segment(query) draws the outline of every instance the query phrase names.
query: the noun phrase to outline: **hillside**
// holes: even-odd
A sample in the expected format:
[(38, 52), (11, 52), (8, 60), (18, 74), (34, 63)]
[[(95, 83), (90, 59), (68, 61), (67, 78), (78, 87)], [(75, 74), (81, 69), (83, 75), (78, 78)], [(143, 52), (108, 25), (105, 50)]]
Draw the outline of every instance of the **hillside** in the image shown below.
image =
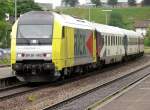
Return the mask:
[[(133, 23), (134, 25), (135, 21), (140, 20), (150, 19), (150, 7), (144, 7), (140, 8), (136, 7), (132, 7), (130, 8), (112, 8), (111, 9), (113, 12), (117, 12), (121, 14), (123, 17), (124, 21), (127, 25), (127, 28), (132, 29), (133, 27)], [(60, 12), (74, 16), (78, 16), (78, 17), (87, 19), (88, 21), (89, 15), (89, 9), (87, 8), (63, 8), (58, 10), (60, 11)], [(105, 14), (102, 10), (107, 8), (92, 8), (91, 9), (91, 21), (101, 23), (105, 23)], [(109, 9), (111, 8), (108, 8)]]

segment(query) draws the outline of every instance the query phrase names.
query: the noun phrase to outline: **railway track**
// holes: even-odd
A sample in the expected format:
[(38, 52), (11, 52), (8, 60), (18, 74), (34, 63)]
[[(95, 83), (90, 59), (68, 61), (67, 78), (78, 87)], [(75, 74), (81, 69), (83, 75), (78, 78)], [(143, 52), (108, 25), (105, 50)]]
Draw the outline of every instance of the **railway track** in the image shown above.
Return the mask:
[(34, 89), (36, 88), (27, 87), (26, 84), (21, 83), (19, 84), (18, 84), (8, 87), (1, 89), (0, 90), (0, 100), (2, 100), (14, 97), (17, 95), (25, 93), (33, 90)]
[(10, 67), (12, 65), (0, 65), (0, 68), (6, 67)]
[[(49, 107), (47, 107), (43, 110), (64, 110), (68, 109), (74, 110), (79, 109), (77, 110), (82, 110), (86, 108), (89, 110), (92, 110), (95, 106), (95, 102), (96, 102), (100, 103), (105, 101), (111, 97), (112, 96), (123, 90), (128, 87), (137, 82), (141, 80), (150, 74), (149, 69), (150, 71), (150, 66), (145, 66), (147, 67), (142, 68), (124, 76), (109, 82), (92, 89), (83, 93), (77, 95), (67, 99), (63, 101)], [(96, 98), (93, 98), (93, 96), (96, 96)], [(143, 72), (146, 71), (145, 73)], [(93, 106), (90, 106), (91, 105)]]
[[(121, 67), (119, 66), (124, 66), (128, 63), (129, 63), (128, 61), (127, 63), (123, 63), (114, 65), (115, 66), (110, 65), (109, 67), (109, 65), (105, 68), (104, 68), (101, 70), (97, 70), (93, 72), (88, 73), (80, 76), (81, 77), (75, 77), (68, 79), (61, 81), (63, 80), (57, 81), (59, 82), (49, 83), (45, 84), (34, 87), (30, 87), (27, 85), (26, 84), (21, 86), (21, 85), (17, 87), (11, 88), (3, 91), (1, 92), (0, 90), (0, 101), (7, 101), (7, 99), (9, 100), (13, 100), (13, 96), (14, 97), (20, 96), (18, 98), (23, 95), (26, 94), (31, 93), (35, 91), (36, 91), (48, 88), (50, 89), (57, 90), (58, 86), (59, 88), (63, 88), (61, 86), (67, 85), (71, 83), (76, 83), (79, 79), (81, 82), (82, 78), (83, 80), (87, 78), (87, 77), (89, 78), (91, 76), (97, 76), (97, 73), (102, 73), (102, 74), (109, 71), (116, 70), (114, 69)], [(70, 97), (72, 98), (65, 99), (65, 100), (60, 102), (59, 100), (58, 102), (53, 104), (54, 105), (49, 105), (43, 108), (47, 110), (56, 109), (62, 109), (62, 107), (63, 107), (67, 104), (74, 102), (74, 101), (79, 99), (82, 98), (82, 97), (94, 92), (95, 91), (108, 85), (114, 82), (115, 82), (115, 80), (113, 81), (107, 80), (111, 82), (104, 84), (103, 84), (98, 87), (94, 87), (93, 89), (89, 90), (86, 92), (85, 93), (81, 93), (75, 96)], [(143, 67), (145, 68), (142, 68), (138, 70), (131, 73), (129, 74), (135, 74), (136, 72), (144, 70), (147, 67)], [(122, 78), (117, 79), (116, 81), (120, 79)], [(145, 74), (143, 77), (146, 76)], [(110, 95), (109, 93), (107, 96)], [(128, 76), (127, 74), (126, 78)]]
[[(90, 72), (86, 74), (81, 75), (77, 77), (73, 75), (72, 74), (71, 78), (63, 80), (62, 79), (56, 82), (44, 84), (42, 86), (42, 84), (38, 86), (30, 85), (23, 83), (20, 82), (14, 85), (6, 87), (0, 89), (0, 100), (3, 100), (14, 97), (18, 95), (24, 94), (28, 92), (30, 92), (41, 89), (47, 88), (47, 87), (60, 85), (73, 82), (79, 80), (83, 79), (84, 78), (88, 77), (92, 75), (96, 75), (98, 71), (99, 72), (104, 72), (112, 69), (117, 68), (120, 66), (122, 66), (126, 63), (123, 63), (119, 64), (115, 64), (114, 66), (110, 65), (108, 65), (105, 67), (103, 69), (91, 72)], [(33, 87), (30, 87), (31, 86)]]

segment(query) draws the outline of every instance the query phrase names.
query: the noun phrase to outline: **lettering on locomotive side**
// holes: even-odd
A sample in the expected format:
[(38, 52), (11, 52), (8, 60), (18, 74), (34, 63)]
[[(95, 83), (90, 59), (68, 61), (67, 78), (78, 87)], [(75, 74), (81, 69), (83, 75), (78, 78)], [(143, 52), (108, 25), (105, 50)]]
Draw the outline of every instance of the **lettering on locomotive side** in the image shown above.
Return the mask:
[(87, 30), (83, 30), (77, 29), (75, 30), (75, 34), (74, 41), (75, 39), (74, 43), (75, 42), (74, 48), (75, 52), (75, 56), (83, 56), (87, 55), (86, 44), (85, 46), (86, 42), (85, 44), (86, 40), (86, 38), (88, 31)]

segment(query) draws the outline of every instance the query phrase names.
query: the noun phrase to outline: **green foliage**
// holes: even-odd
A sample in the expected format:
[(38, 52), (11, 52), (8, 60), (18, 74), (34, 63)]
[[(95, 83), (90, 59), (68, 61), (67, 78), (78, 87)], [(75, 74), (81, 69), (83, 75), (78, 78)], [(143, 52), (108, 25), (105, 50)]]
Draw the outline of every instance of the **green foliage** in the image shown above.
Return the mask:
[(17, 12), (19, 17), (21, 13), (22, 14), (23, 14), (30, 11), (37, 10), (35, 11), (40, 11), (41, 9), (36, 3), (35, 4), (33, 0), (24, 0), (22, 1), (18, 1), (17, 4)]
[(144, 53), (149, 54), (150, 54), (150, 46), (144, 46)]
[[(104, 24), (105, 22), (105, 13), (101, 10), (107, 9), (105, 10), (110, 9), (113, 11), (109, 13), (115, 12), (121, 14), (123, 18), (124, 22), (124, 26), (126, 26), (123, 28), (130, 29), (134, 29), (134, 25), (135, 21), (143, 20), (148, 19), (150, 18), (150, 7), (131, 7), (127, 8), (91, 8), (91, 21), (94, 21), (95, 22)], [(88, 20), (89, 16), (89, 9), (87, 8), (63, 8), (59, 9), (63, 13), (68, 14), (73, 16), (77, 16), (81, 18), (86, 19)]]
[(0, 3), (0, 20), (4, 20), (5, 18), (5, 13), (9, 13), (11, 16), (13, 13), (13, 1), (11, 0), (1, 0)]
[(0, 66), (1, 64), (4, 65), (10, 65), (10, 58), (9, 57), (11, 56), (6, 56), (8, 57), (1, 58), (0, 61)]
[(150, 46), (150, 39), (146, 37), (145, 36), (144, 43), (145, 46)]
[(117, 4), (118, 0), (108, 0), (108, 4), (113, 6), (113, 7)]
[(6, 48), (10, 47), (10, 28), (11, 28), (10, 24), (4, 21), (0, 21), (0, 48)]
[[(0, 0), (0, 48), (9, 48), (10, 46), (10, 38), (11, 24), (6, 22), (5, 19), (5, 13), (9, 13), (12, 17), (14, 14), (14, 0)], [(29, 11), (36, 10), (41, 10), (41, 8), (36, 4), (35, 4), (33, 0), (17, 0), (17, 6), (18, 12), (18, 16), (21, 16), (19, 15)]]
[(78, 0), (62, 0), (62, 3), (66, 4), (65, 5), (65, 6), (70, 5), (68, 6), (74, 7), (79, 3)]
[(32, 94), (27, 97), (27, 98), (29, 102), (32, 102), (36, 100), (36, 96)]
[(146, 36), (150, 41), (150, 26), (149, 26)]
[(96, 7), (99, 6), (101, 6), (101, 1), (99, 0), (91, 0), (92, 3), (96, 5)]
[(128, 5), (133, 6), (137, 5), (136, 4), (136, 0), (128, 0)]
[(112, 12), (110, 16), (109, 25), (116, 26), (122, 28), (124, 28), (124, 23), (122, 15), (118, 13), (114, 12)]
[(149, 26), (146, 36), (144, 40), (144, 45), (146, 46), (150, 46), (150, 26)]

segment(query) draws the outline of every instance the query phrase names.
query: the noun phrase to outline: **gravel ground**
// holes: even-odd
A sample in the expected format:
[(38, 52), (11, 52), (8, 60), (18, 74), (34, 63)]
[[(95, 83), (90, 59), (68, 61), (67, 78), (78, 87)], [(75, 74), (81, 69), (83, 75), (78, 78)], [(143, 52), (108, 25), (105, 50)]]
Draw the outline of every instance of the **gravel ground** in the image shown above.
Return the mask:
[[(112, 94), (113, 94), (117, 91), (121, 90), (134, 82), (135, 82), (144, 77), (148, 75), (150, 76), (149, 74), (150, 68), (149, 66), (148, 68), (146, 68), (128, 76), (120, 79), (114, 82), (100, 88), (95, 91), (93, 91), (85, 95), (80, 97), (75, 100), (70, 101), (67, 103), (63, 105), (64, 104), (59, 105), (56, 109), (57, 110), (84, 110), (90, 106), (94, 103), (104, 99), (105, 98), (111, 95)], [(49, 108), (48, 110), (50, 110)]]
[(143, 57), (138, 59), (123, 65), (116, 69), (109, 70), (99, 74), (93, 75), (89, 77), (84, 78), (84, 79), (69, 83), (57, 86), (51, 86), (47, 88), (32, 92), (19, 96), (12, 98), (6, 100), (0, 101), (0, 110), (24, 110), (22, 109), (29, 110), (38, 110), (48, 106), (53, 105), (64, 100), (77, 95), (83, 92), (90, 90), (90, 89), (98, 86), (105, 83), (106, 82), (115, 79), (124, 75), (127, 74), (135, 69), (140, 67), (146, 64), (150, 63), (150, 58), (149, 56), (145, 56)]

